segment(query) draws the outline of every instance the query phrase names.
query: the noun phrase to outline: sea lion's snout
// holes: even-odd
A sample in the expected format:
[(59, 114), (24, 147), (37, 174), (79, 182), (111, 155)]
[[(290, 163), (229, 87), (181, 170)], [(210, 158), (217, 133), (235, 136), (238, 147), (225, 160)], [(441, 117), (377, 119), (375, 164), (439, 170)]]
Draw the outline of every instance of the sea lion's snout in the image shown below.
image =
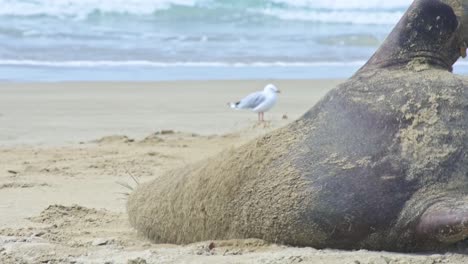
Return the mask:
[(463, 59), (464, 58), (467, 56), (467, 49), (466, 44), (465, 44), (461, 46), (460, 49), (460, 55)]
[(458, 22), (458, 28), (457, 33), (459, 41), (459, 47), (460, 55), (463, 59), (467, 56), (468, 40), (468, 0), (442, 0), (442, 2), (450, 6), (453, 10), (457, 18)]

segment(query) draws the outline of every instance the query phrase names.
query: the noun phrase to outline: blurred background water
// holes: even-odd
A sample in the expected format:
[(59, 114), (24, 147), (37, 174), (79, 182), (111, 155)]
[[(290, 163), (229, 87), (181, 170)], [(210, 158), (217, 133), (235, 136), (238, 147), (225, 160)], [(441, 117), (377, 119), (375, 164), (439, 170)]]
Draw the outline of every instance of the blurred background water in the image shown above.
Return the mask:
[[(229, 79), (285, 79), (340, 78), (348, 77), (370, 57), (410, 4), (410, 0), (193, 0), (0, 0), (0, 80), (7, 81), (117, 80), (190, 80)], [(459, 62), (455, 72), (468, 72), (468, 65)]]

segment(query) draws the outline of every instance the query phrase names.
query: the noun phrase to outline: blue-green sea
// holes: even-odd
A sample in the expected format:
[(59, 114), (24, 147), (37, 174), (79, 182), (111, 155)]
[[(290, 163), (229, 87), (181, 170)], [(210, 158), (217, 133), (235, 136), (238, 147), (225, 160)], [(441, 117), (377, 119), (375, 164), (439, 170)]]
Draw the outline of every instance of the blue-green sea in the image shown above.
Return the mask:
[[(0, 0), (0, 81), (120, 80), (138, 81), (157, 80), (260, 79), (346, 78), (359, 68), (374, 52), (410, 4), (412, 0), (328, 0), (99, 0)], [(457, 73), (468, 71), (468, 66), (460, 62), (456, 68)]]

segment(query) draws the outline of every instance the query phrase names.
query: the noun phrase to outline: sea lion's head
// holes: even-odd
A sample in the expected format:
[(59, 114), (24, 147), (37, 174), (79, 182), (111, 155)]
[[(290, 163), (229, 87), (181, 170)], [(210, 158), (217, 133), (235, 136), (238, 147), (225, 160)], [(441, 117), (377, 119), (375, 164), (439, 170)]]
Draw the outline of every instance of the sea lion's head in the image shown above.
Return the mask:
[(452, 65), (461, 57), (465, 57), (468, 41), (468, 0), (415, 0), (394, 29), (374, 55), (360, 71), (371, 69), (395, 67), (406, 67), (414, 65), (424, 65), (420, 68), (431, 67), (436, 67), (452, 71)]

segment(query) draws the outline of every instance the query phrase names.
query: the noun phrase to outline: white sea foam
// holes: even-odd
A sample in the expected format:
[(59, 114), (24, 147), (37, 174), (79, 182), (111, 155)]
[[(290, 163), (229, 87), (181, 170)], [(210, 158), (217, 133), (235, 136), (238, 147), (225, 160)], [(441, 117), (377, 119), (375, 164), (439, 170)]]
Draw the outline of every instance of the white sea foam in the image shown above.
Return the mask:
[(284, 4), (291, 6), (314, 9), (321, 8), (319, 9), (338, 10), (352, 9), (363, 10), (381, 10), (398, 9), (407, 8), (412, 2), (412, 0), (351, 0), (271, 0), (272, 2)]
[(91, 13), (98, 11), (100, 12), (132, 14), (139, 15), (145, 15), (150, 14), (157, 10), (167, 9), (173, 5), (192, 6), (196, 4), (197, 0), (103, 0), (99, 1), (93, 0), (38, 0), (34, 1), (20, 0), (0, 0), (0, 15), (30, 16), (37, 15), (45, 15), (62, 17), (66, 16), (85, 17)]
[(309, 21), (321, 23), (333, 23), (356, 24), (394, 25), (401, 18), (404, 12), (402, 11), (390, 11), (384, 12), (376, 11), (371, 13), (356, 11), (331, 11), (327, 12), (321, 11), (288, 10), (276, 9), (266, 9), (261, 12), (266, 15), (273, 16), (283, 20), (305, 21)]
[[(79, 68), (106, 67), (153, 67), (157, 68), (174, 67), (322, 67), (361, 66), (365, 64), (366, 60), (344, 61), (320, 61), (302, 62), (298, 61), (290, 62), (281, 61), (265, 62), (211, 62), (207, 61), (195, 62), (162, 62), (138, 60), (124, 61), (49, 61), (27, 60), (0, 60), (0, 66), (49, 67)], [(460, 60), (455, 65), (462, 66), (468, 66), (468, 61)]]
[[(395, 0), (391, 1), (385, 0), (262, 0), (264, 1), (247, 2), (240, 8), (247, 12), (261, 13), (273, 15), (281, 19), (293, 20), (291, 19), (327, 22), (350, 22), (350, 20), (356, 20), (361, 24), (369, 23), (373, 24), (394, 23), (395, 20), (411, 2), (411, 0)], [(0, 0), (0, 15), (27, 16), (45, 15), (59, 17), (85, 18), (94, 12), (139, 15), (152, 15), (155, 11), (167, 10), (175, 6), (194, 7), (198, 8), (193, 12), (198, 12), (203, 8), (209, 9), (220, 8), (225, 11), (235, 6), (240, 7), (228, 1), (214, 0), (103, 0), (99, 1), (93, 0), (37, 0), (33, 1), (27, 0)], [(174, 12), (173, 16), (177, 16), (181, 13)], [(223, 17), (222, 12), (218, 16)]]
[(27, 66), (38, 67), (69, 67), (67, 68), (90, 67), (308, 67), (331, 66), (358, 66), (363, 65), (366, 61), (329, 62), (331, 61), (300, 62), (284, 62), (280, 61), (268, 62), (161, 62), (137, 60), (131, 61), (48, 61), (26, 60), (0, 60), (0, 66), (22, 66), (29, 67)]

